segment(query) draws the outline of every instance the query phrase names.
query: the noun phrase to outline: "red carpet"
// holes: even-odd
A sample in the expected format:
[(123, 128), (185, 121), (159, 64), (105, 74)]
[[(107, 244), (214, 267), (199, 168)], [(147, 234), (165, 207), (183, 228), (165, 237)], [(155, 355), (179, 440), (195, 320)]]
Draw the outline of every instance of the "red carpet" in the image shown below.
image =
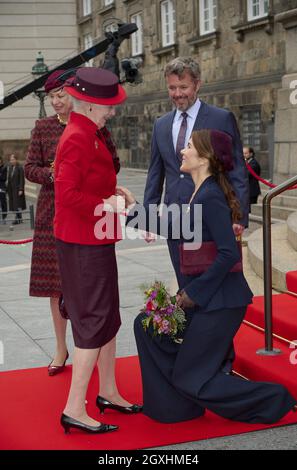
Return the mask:
[[(1, 404), (0, 423), (0, 449), (48, 449), (125, 450), (154, 447), (249, 432), (266, 428), (291, 424), (297, 422), (297, 413), (290, 412), (285, 418), (275, 425), (271, 426), (259, 425), (251, 425), (229, 421), (219, 417), (209, 412), (202, 418), (182, 423), (166, 425), (154, 422), (141, 414), (132, 416), (123, 415), (112, 411), (107, 412), (104, 416), (103, 422), (120, 425), (120, 430), (114, 433), (99, 435), (88, 435), (75, 430), (69, 435), (65, 435), (59, 423), (59, 417), (65, 403), (71, 376), (71, 367), (67, 367), (66, 372), (55, 377), (47, 377), (47, 368), (39, 368), (4, 372), (0, 373)], [(137, 357), (117, 359), (117, 376), (120, 389), (130, 402), (141, 402), (141, 387), (139, 366)], [(97, 376), (94, 372), (88, 393), (89, 411), (92, 416), (99, 418), (99, 412), (94, 405), (97, 388)], [(254, 352), (258, 338), (251, 340), (252, 344), (247, 348)], [(240, 333), (244, 338), (245, 334), (244, 329)], [(238, 358), (240, 368), (242, 359)], [(262, 375), (262, 368), (258, 375)], [(248, 351), (244, 350), (247, 355)]]
[(287, 289), (292, 292), (297, 293), (297, 271), (286, 272), (286, 277)]
[(296, 358), (297, 354), (295, 349), (291, 349), (282, 341), (274, 339), (273, 347), (281, 350), (282, 354), (274, 356), (257, 355), (257, 350), (264, 348), (264, 337), (262, 333), (247, 325), (243, 324), (236, 336), (234, 342), (236, 354), (236, 359), (234, 365), (235, 370), (249, 379), (259, 381), (269, 381), (284, 384), (297, 400), (297, 369)]
[[(297, 298), (291, 295), (285, 294), (280, 294), (278, 295), (272, 295), (272, 302), (273, 324), (273, 331), (274, 333), (291, 341), (297, 339)], [(258, 296), (259, 297), (254, 297), (253, 302), (249, 307), (245, 319), (254, 324), (264, 328), (264, 297)]]

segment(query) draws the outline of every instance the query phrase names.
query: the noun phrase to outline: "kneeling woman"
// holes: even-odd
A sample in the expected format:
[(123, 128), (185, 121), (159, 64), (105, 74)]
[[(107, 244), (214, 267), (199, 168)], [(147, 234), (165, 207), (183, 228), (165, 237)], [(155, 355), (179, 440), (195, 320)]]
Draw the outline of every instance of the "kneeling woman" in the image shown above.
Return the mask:
[[(277, 384), (247, 381), (224, 372), (223, 365), (235, 335), (243, 320), (248, 305), (252, 300), (252, 293), (242, 272), (233, 272), (232, 268), (238, 261), (240, 257), (231, 223), (237, 223), (240, 218), (239, 204), (226, 177), (226, 172), (232, 169), (232, 140), (227, 134), (216, 130), (202, 130), (194, 132), (187, 148), (182, 151), (182, 162), (181, 171), (190, 173), (195, 184), (195, 190), (189, 203), (188, 217), (194, 229), (194, 204), (202, 204), (202, 242), (213, 241), (217, 249), (217, 255), (213, 263), (202, 273), (185, 277), (186, 281), (178, 296), (178, 303), (187, 312), (187, 325), (182, 344), (177, 343), (166, 337), (158, 338), (143, 329), (142, 323), (143, 315), (137, 316), (134, 326), (142, 373), (144, 401), (144, 414), (161, 422), (177, 422), (202, 416), (206, 408), (225, 418), (250, 423), (272, 423), (277, 421), (294, 408), (296, 401), (282, 385)], [(119, 193), (125, 195), (127, 204), (132, 204), (136, 200), (130, 192), (123, 188)]]

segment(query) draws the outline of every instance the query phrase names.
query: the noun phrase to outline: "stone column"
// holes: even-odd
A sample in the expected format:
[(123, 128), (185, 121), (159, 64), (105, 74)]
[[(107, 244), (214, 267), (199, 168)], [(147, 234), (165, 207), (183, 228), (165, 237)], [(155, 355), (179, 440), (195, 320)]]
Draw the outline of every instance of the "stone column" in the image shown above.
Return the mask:
[(282, 88), (279, 89), (278, 93), (275, 117), (275, 143), (274, 172), (273, 179), (274, 183), (278, 184), (293, 176), (297, 175), (297, 8), (275, 15), (275, 22), (281, 22), (286, 31), (286, 38), (285, 42), (286, 52), (286, 72), (282, 79)]

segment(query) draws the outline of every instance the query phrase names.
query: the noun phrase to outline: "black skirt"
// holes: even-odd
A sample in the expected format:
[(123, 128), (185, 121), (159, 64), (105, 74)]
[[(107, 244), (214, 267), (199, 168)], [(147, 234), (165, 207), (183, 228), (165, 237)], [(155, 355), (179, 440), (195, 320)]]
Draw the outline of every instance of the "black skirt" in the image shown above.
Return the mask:
[(71, 323), (75, 346), (82, 349), (94, 349), (104, 346), (116, 335), (121, 323), (119, 308), (118, 275), (114, 244), (104, 245), (84, 245), (64, 242), (60, 240), (56, 240), (59, 265), (61, 277), (62, 290), (66, 309)]

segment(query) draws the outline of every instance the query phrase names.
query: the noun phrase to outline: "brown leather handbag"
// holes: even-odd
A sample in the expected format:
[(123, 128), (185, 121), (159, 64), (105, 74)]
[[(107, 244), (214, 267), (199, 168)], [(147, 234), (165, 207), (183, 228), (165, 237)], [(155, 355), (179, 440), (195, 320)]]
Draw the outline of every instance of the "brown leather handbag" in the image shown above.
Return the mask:
[[(180, 269), (182, 274), (186, 275), (190, 275), (199, 274), (205, 272), (213, 263), (217, 255), (217, 248), (215, 242), (211, 241), (206, 241), (201, 244), (200, 248), (196, 249), (189, 249), (191, 244), (187, 244), (189, 248), (185, 248), (184, 244), (180, 244), (179, 248), (180, 254)], [(242, 272), (243, 268), (242, 263), (242, 250), (241, 239), (237, 239), (237, 244), (240, 255), (240, 259), (230, 270), (230, 272)]]

